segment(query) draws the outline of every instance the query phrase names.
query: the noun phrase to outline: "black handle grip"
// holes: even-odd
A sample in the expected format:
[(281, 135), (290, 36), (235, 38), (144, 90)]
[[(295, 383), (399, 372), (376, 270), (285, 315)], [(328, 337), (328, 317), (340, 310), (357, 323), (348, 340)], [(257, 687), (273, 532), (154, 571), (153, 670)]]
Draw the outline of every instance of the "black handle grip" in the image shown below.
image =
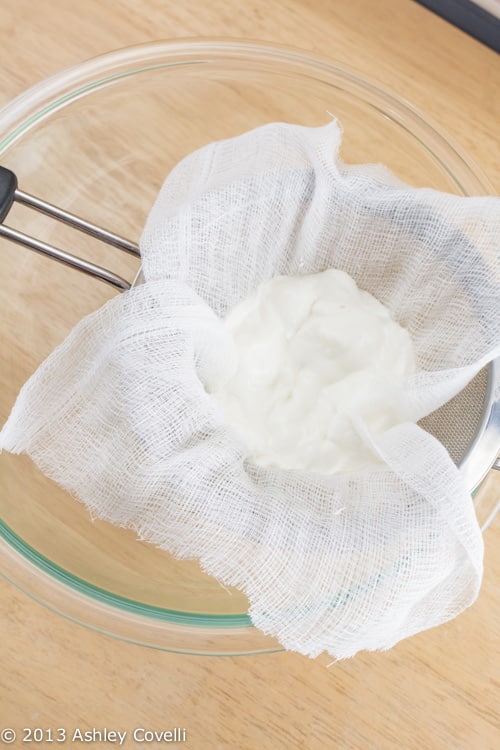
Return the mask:
[(14, 200), (14, 194), (18, 186), (16, 174), (6, 168), (0, 166), (0, 224), (2, 223), (10, 210), (11, 207)]

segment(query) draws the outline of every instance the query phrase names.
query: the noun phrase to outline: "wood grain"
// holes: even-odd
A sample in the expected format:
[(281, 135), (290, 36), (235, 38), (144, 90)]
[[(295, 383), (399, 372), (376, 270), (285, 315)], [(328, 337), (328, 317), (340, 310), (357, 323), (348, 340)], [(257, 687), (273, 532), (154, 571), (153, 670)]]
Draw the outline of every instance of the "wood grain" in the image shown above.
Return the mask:
[[(387, 653), (367, 654), (326, 668), (324, 660), (311, 661), (294, 654), (232, 658), (189, 657), (153, 651), (110, 639), (62, 619), (4, 583), (0, 584), (0, 726), (23, 727), (107, 728), (130, 732), (136, 726), (159, 730), (178, 726), (187, 728), (187, 746), (197, 750), (276, 750), (292, 748), (350, 750), (492, 750), (498, 747), (499, 727), (498, 700), (500, 596), (495, 582), (500, 574), (500, 525), (498, 520), (486, 534), (485, 581), (478, 602), (454, 622), (408, 640)], [(177, 3), (169, 0), (87, 0), (71, 3), (66, 0), (3, 0), (0, 9), (0, 104), (4, 104), (28, 86), (63, 67), (111, 49), (155, 39), (204, 35), (257, 38), (302, 47), (360, 72), (418, 107), (484, 170), (496, 190), (500, 190), (499, 130), (500, 114), (500, 67), (498, 55), (410, 0), (326, 0), (224, 1)], [(500, 476), (491, 474), (481, 492), (500, 497)], [(40, 356), (59, 334), (51, 328), (40, 343)], [(128, 738), (125, 747), (144, 746)], [(14, 255), (3, 262), (15, 265)], [(77, 320), (81, 309), (71, 311)]]

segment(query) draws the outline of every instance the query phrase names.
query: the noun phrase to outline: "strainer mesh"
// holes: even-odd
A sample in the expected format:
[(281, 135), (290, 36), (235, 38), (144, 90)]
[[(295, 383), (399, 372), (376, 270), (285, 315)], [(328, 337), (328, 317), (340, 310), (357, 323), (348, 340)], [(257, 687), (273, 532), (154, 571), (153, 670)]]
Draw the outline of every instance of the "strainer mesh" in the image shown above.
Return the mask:
[(466, 457), (477, 435), (483, 416), (486, 401), (488, 385), (488, 368), (484, 367), (477, 375), (461, 392), (443, 406), (420, 421), (420, 426), (439, 440), (447, 449), (455, 464), (459, 465)]

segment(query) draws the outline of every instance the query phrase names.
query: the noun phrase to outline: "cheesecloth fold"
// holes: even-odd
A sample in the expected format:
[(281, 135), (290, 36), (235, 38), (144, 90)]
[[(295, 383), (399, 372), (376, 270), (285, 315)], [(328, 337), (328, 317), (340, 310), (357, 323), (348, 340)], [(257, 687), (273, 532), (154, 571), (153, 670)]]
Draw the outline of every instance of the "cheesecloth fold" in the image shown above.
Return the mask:
[(289, 648), (314, 657), (326, 649), (335, 659), (349, 657), (362, 649), (387, 649), (401, 639), (454, 617), (476, 598), (481, 581), (483, 545), (469, 492), (444, 446), (414, 423), (400, 424), (381, 434), (372, 434), (354, 413), (353, 424), (380, 459), (379, 465), (357, 472), (327, 476), (253, 465), (210, 392), (230, 368), (235, 352), (221, 318), (261, 283), (278, 274), (315, 273), (330, 267), (342, 269), (391, 310), (392, 316), (411, 333), (417, 356), (417, 373), (407, 381), (408, 410), (415, 422), (457, 394), (487, 362), (500, 355), (500, 199), (463, 198), (403, 185), (382, 166), (348, 166), (339, 161), (340, 127), (334, 122), (318, 129), (274, 123), (227, 141), (211, 144), (185, 158), (169, 175), (150, 214), (140, 242), (145, 283), (124, 293), (81, 321), (24, 386), (0, 435), (0, 448), (29, 454), (45, 473), (86, 504), (92, 515), (135, 530), (139, 536), (182, 558), (197, 558), (206, 572), (246, 593), (253, 623)]

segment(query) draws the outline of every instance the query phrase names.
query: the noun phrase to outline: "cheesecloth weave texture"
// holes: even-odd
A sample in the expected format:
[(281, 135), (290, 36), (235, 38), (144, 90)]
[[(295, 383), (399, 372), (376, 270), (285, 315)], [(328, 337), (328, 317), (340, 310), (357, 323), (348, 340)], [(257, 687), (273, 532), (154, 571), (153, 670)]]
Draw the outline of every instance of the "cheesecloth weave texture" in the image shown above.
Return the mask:
[(371, 434), (355, 413), (352, 421), (381, 462), (360, 472), (327, 476), (255, 466), (245, 459), (245, 446), (225, 423), (222, 412), (209, 392), (229, 372), (235, 355), (221, 318), (261, 283), (278, 274), (315, 273), (331, 266), (345, 271), (384, 304), (412, 336), (417, 356), (417, 372), (407, 383), (408, 408), (415, 422), (454, 396), (488, 361), (500, 355), (500, 199), (463, 198), (403, 185), (382, 166), (347, 166), (338, 159), (341, 132), (335, 121), (319, 129), (275, 123), (227, 141), (212, 144), (188, 156), (169, 175), (150, 214), (141, 241), (145, 283), (117, 297), (83, 320), (25, 385), (2, 432), (0, 446), (10, 451), (28, 453), (44, 472), (84, 502), (94, 516), (134, 529), (140, 536), (182, 558), (198, 558), (204, 570), (247, 594), (253, 623), (288, 648), (313, 657), (326, 650), (335, 658), (349, 657), (361, 649), (385, 649), (412, 634), (448, 620), (470, 605), (478, 593), (482, 572), (482, 541), (470, 494), (443, 445), (412, 422), (398, 425), (381, 434)]

